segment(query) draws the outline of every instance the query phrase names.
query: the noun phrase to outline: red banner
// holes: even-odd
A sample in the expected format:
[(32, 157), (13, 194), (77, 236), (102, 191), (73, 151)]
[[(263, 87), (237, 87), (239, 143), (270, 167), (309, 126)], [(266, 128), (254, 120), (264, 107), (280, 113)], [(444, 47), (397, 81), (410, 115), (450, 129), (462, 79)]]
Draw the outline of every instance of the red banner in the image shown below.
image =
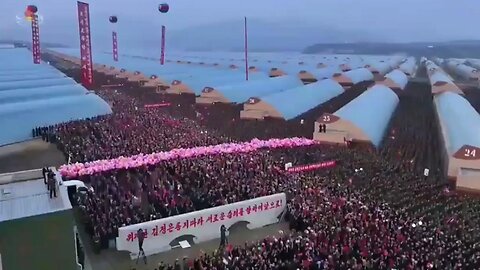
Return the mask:
[(298, 166), (291, 167), (287, 169), (287, 172), (299, 172), (310, 171), (318, 169), (329, 168), (336, 166), (336, 161), (324, 161), (326, 162), (322, 162), (313, 164)]
[(82, 77), (82, 86), (89, 87), (93, 85), (93, 66), (91, 46), (90, 22), (89, 9), (89, 4), (78, 1), (77, 3), (78, 11), (80, 42), (81, 69)]
[(164, 65), (165, 57), (165, 39), (166, 31), (166, 27), (162, 25), (162, 29), (161, 42), (161, 54), (160, 61), (161, 65)]
[(32, 48), (33, 60), (34, 64), (40, 64), (41, 60), (40, 46), (39, 31), (39, 27), (37, 15), (34, 14), (32, 17), (32, 22), (31, 20), (32, 28)]
[(116, 63), (118, 60), (118, 43), (117, 34), (114, 30), (112, 33), (113, 52), (113, 59)]
[(144, 108), (152, 108), (163, 107), (167, 107), (171, 105), (171, 103), (158, 103), (156, 104), (146, 104), (145, 103)]

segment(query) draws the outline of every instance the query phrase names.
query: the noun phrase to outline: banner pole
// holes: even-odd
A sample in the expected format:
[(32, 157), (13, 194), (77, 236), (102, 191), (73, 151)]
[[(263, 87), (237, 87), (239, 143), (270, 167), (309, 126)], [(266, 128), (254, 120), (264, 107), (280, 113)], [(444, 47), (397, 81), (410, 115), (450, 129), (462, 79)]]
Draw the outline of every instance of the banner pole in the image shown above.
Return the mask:
[(113, 55), (113, 59), (116, 63), (118, 60), (118, 43), (117, 32), (113, 31), (112, 32), (112, 39)]
[(245, 69), (246, 79), (248, 82), (249, 78), (249, 74), (248, 59), (248, 41), (247, 24), (247, 17), (244, 17), (244, 40), (245, 44), (244, 48), (245, 54)]
[(162, 31), (161, 36), (161, 54), (160, 61), (161, 65), (164, 65), (165, 59), (165, 46), (166, 32), (166, 28), (163, 24), (161, 30)]

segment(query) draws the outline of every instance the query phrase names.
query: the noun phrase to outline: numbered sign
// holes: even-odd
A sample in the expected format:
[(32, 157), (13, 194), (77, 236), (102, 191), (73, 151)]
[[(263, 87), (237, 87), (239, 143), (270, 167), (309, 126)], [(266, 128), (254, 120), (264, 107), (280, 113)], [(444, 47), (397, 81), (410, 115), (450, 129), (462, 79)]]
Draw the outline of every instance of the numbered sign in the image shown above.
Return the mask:
[(317, 122), (324, 124), (328, 124), (333, 123), (339, 120), (339, 117), (336, 116), (332, 114), (322, 114), (317, 120)]
[(261, 101), (260, 100), (260, 99), (256, 97), (252, 97), (250, 98), (249, 98), (247, 103), (250, 104), (255, 104)]
[(480, 159), (480, 148), (473, 146), (469, 145), (465, 145), (459, 149), (454, 155), (455, 158), (467, 160), (475, 160)]

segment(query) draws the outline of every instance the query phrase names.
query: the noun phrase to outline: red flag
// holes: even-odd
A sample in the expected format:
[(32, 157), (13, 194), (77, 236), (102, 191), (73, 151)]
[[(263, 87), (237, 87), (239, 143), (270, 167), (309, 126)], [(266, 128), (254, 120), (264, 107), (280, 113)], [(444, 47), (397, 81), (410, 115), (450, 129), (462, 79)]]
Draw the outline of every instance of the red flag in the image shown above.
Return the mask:
[(32, 14), (32, 22), (31, 20), (32, 28), (32, 48), (33, 60), (34, 64), (40, 64), (41, 60), (40, 46), (39, 33), (39, 28), (38, 19), (36, 14)]
[(88, 88), (93, 85), (93, 66), (91, 44), (89, 4), (78, 1), (77, 3), (78, 13), (79, 28), (80, 42), (80, 49), (81, 63), (82, 85)]
[(162, 25), (161, 42), (161, 54), (160, 61), (161, 65), (164, 65), (165, 57), (165, 39), (166, 31), (166, 27)]
[(246, 79), (248, 82), (249, 78), (249, 73), (248, 56), (248, 40), (247, 23), (247, 17), (245, 17), (244, 20), (244, 39), (245, 45), (244, 43), (245, 63), (245, 69)]
[(117, 34), (114, 30), (112, 33), (112, 39), (113, 55), (113, 59), (116, 63), (118, 60), (118, 43)]

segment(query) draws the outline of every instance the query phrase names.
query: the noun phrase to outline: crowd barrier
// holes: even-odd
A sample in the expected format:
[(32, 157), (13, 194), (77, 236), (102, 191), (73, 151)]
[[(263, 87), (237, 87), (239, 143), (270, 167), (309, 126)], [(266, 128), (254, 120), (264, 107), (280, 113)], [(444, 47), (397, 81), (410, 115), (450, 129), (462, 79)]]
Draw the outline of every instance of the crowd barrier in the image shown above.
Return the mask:
[(189, 213), (132, 225), (126, 226), (119, 228), (119, 235), (116, 239), (117, 250), (125, 250), (131, 252), (132, 259), (139, 253), (139, 247), (137, 239), (137, 230), (142, 229), (145, 237), (143, 247), (146, 256), (170, 250), (172, 241), (182, 236), (192, 235), (195, 243), (199, 243), (215, 239), (220, 237), (220, 228), (222, 224), (229, 228), (234, 224), (240, 222), (248, 222), (247, 226), (250, 230), (279, 222), (279, 218), (286, 208), (286, 193), (280, 193), (272, 195), (239, 202)]

